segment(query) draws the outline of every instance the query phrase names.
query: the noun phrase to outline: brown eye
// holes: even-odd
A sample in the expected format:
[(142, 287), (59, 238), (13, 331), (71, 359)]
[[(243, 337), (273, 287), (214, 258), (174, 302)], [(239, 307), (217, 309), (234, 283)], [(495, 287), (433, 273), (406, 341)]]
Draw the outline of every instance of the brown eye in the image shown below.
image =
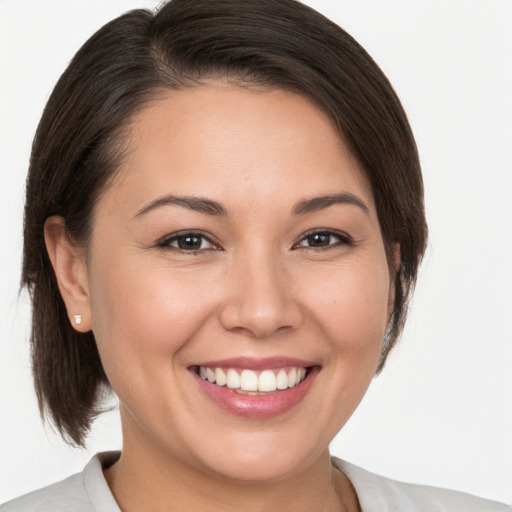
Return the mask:
[(310, 247), (324, 247), (329, 246), (332, 242), (332, 235), (328, 233), (316, 233), (307, 237), (306, 238), (307, 242)]
[(169, 249), (187, 252), (195, 252), (216, 249), (218, 248), (205, 236), (200, 233), (190, 233), (175, 234), (165, 238), (158, 243), (158, 246), (165, 249)]
[(203, 242), (203, 237), (197, 236), (181, 236), (176, 239), (178, 249), (186, 250), (201, 250)]
[(341, 245), (350, 245), (353, 243), (350, 237), (346, 234), (327, 231), (318, 231), (307, 235), (295, 246), (298, 248), (309, 248), (318, 249), (335, 247)]

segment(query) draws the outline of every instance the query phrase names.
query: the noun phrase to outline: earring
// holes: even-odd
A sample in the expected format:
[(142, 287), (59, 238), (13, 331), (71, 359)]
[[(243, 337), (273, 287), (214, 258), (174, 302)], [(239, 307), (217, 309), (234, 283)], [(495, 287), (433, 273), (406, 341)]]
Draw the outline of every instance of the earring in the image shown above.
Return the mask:
[(75, 317), (74, 318), (76, 325), (80, 325), (82, 321), (82, 315), (78, 314), (73, 316)]

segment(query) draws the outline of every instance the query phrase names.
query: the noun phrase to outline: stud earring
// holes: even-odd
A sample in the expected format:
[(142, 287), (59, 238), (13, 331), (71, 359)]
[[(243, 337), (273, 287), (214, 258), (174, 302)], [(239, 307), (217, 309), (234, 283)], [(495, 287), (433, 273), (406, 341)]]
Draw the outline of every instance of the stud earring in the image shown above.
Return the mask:
[(74, 318), (76, 325), (80, 325), (82, 321), (82, 315), (78, 314), (79, 315), (74, 315)]

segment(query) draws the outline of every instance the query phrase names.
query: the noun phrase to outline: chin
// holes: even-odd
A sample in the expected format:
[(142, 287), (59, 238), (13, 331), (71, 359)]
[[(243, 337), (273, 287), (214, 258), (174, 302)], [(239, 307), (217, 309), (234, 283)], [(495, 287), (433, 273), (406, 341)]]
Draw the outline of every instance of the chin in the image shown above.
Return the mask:
[(323, 451), (328, 452), (328, 443), (326, 442), (324, 448), (319, 450), (317, 446), (309, 446), (308, 441), (316, 437), (306, 432), (303, 439), (295, 439), (288, 433), (279, 433), (273, 432), (265, 435), (258, 435), (235, 439), (226, 447), (224, 442), (222, 446), (216, 445), (217, 450), (209, 450), (201, 453), (202, 463), (209, 467), (211, 471), (226, 478), (246, 484), (251, 483), (255, 484), (282, 480), (307, 468)]

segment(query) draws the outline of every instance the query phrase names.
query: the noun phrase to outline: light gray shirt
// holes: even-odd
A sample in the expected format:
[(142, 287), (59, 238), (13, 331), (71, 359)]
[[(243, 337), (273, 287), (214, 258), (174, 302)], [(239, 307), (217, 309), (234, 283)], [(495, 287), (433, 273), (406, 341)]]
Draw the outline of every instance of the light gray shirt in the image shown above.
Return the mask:
[[(403, 483), (379, 476), (333, 457), (333, 464), (350, 478), (357, 493), (363, 512), (512, 512), (512, 507), (495, 502), (482, 499), (460, 492), (419, 485)], [(119, 452), (107, 452), (94, 456), (83, 471), (60, 482), (30, 493), (0, 506), (0, 512), (121, 512), (105, 480), (102, 469), (114, 463), (119, 458)]]

